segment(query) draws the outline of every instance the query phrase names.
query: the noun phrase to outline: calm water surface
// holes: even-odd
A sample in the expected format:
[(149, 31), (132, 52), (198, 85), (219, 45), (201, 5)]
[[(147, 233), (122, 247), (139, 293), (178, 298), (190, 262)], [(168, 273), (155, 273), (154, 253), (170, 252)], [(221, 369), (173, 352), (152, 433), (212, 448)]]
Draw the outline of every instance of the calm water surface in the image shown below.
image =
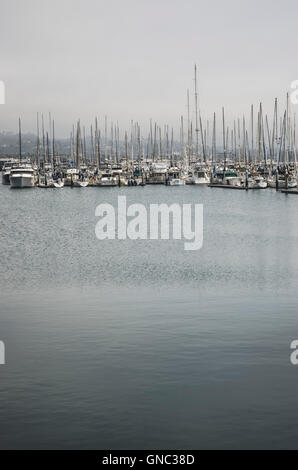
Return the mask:
[[(131, 449), (298, 448), (298, 368), (290, 365), (290, 342), (298, 337), (298, 196), (286, 196), (273, 191), (230, 191), (205, 187), (79, 188), (15, 190), (0, 185), (1, 260), (0, 339), (5, 342), (7, 364), (0, 367), (0, 448)], [(127, 195), (128, 203), (204, 203), (204, 247), (198, 252), (184, 252), (182, 241), (98, 241), (95, 236), (95, 207), (102, 202), (117, 204), (117, 194)]]

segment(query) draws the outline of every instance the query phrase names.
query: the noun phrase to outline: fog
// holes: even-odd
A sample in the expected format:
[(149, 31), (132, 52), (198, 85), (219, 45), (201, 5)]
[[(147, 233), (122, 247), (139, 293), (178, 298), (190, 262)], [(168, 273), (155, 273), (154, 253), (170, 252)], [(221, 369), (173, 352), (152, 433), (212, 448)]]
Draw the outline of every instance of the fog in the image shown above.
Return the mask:
[(224, 105), (226, 109), (227, 119), (248, 113), (251, 103), (257, 105), (262, 99), (265, 111), (273, 113), (274, 97), (279, 98), (281, 105), (285, 105), (285, 96), (292, 81), (298, 78), (296, 54), (298, 2), (288, 0), (275, 2), (264, 0), (245, 2), (230, 0), (225, 1), (175, 0), (85, 0), (53, 0), (49, 2), (41, 0), (1, 0), (0, 57), (0, 78), (6, 85), (6, 105), (0, 105), (0, 130), (16, 131), (18, 116), (22, 117), (24, 131), (35, 131), (37, 111), (46, 115), (50, 112), (55, 119), (57, 137), (68, 136), (73, 122), (80, 117), (87, 127), (96, 114), (102, 120), (105, 114), (122, 128), (129, 127), (131, 118), (147, 127), (150, 117), (160, 123), (178, 127), (181, 113), (186, 115), (186, 90), (190, 87), (191, 111), (193, 116), (193, 67), (197, 62), (199, 85), (199, 103), (203, 118), (210, 117), (215, 110), (218, 114)]

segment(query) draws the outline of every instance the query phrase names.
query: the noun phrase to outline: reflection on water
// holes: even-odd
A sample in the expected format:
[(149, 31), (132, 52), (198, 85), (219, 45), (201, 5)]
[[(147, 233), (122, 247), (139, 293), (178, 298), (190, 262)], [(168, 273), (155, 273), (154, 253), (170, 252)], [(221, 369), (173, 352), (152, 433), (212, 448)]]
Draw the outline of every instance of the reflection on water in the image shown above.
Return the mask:
[[(248, 192), (193, 187), (98, 188), (14, 191), (1, 185), (1, 262), (0, 339), (5, 341), (7, 364), (0, 367), (0, 399), (1, 447), (18, 448), (250, 448), (297, 448), (298, 401), (297, 396), (298, 369), (290, 364), (290, 342), (298, 337), (297, 316), (297, 273), (298, 198), (277, 194), (272, 190)], [(182, 241), (98, 241), (95, 236), (95, 207), (103, 201), (116, 205), (118, 193), (126, 195), (128, 203), (204, 203), (204, 245), (201, 251), (185, 252)]]

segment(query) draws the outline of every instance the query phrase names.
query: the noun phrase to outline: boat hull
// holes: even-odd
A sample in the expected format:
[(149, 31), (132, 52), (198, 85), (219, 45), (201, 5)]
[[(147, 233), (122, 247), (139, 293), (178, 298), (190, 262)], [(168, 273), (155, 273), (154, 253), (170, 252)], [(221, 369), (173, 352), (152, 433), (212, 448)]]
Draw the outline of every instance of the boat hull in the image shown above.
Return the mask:
[(175, 179), (174, 180), (170, 180), (169, 183), (170, 186), (185, 186), (185, 180)]
[(86, 187), (90, 184), (89, 183), (88, 181), (82, 181), (76, 180), (78, 181), (74, 181), (73, 184), (74, 187)]
[(10, 172), (2, 172), (2, 184), (6, 185), (10, 185)]
[(55, 188), (60, 188), (64, 187), (64, 181), (58, 181), (60, 182), (55, 182), (53, 183)]
[(192, 181), (192, 184), (196, 185), (200, 185), (204, 184), (206, 185), (210, 183), (210, 179), (206, 178), (198, 178), (194, 177)]
[(267, 182), (262, 182), (260, 183), (255, 183), (254, 188), (255, 189), (266, 189), (268, 186)]
[(10, 177), (10, 183), (12, 188), (27, 188), (34, 187), (34, 176), (28, 176), (16, 175)]
[(104, 187), (115, 187), (119, 185), (115, 178), (102, 178), (98, 180), (97, 185), (97, 186)]
[[(286, 184), (285, 180), (278, 180), (278, 189), (286, 189)], [(288, 189), (292, 189), (297, 187), (297, 182), (295, 181), (288, 181)], [(271, 180), (269, 181), (268, 182), (268, 186), (272, 188), (276, 188), (276, 181), (272, 180)]]

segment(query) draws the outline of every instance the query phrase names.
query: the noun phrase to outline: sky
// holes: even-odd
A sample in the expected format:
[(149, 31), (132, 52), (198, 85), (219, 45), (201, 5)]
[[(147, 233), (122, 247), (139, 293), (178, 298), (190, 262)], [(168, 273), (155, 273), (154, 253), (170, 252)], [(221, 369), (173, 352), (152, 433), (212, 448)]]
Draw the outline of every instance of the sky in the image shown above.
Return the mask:
[(72, 125), (78, 118), (88, 127), (96, 114), (102, 123), (105, 114), (123, 129), (129, 127), (131, 120), (138, 121), (147, 129), (150, 118), (163, 125), (178, 127), (180, 116), (187, 113), (186, 100), (187, 88), (190, 88), (191, 116), (194, 117), (194, 63), (198, 68), (199, 104), (203, 119), (211, 119), (213, 112), (220, 113), (223, 105), (226, 111), (227, 120), (248, 115), (251, 103), (256, 106), (262, 101), (266, 112), (272, 114), (275, 96), (279, 99), (281, 109), (285, 104), (285, 97), (290, 88), (291, 82), (298, 79), (298, 54), (297, 31), (298, 2), (293, 0), (252, 0), (243, 2), (239, 0), (85, 0), (0, 0), (1, 15), (0, 24), (0, 80), (4, 81), (6, 89), (6, 103), (0, 106), (0, 131), (17, 131), (18, 117), (21, 116), (23, 132), (36, 130), (36, 112), (54, 116), (57, 137), (69, 136)]

